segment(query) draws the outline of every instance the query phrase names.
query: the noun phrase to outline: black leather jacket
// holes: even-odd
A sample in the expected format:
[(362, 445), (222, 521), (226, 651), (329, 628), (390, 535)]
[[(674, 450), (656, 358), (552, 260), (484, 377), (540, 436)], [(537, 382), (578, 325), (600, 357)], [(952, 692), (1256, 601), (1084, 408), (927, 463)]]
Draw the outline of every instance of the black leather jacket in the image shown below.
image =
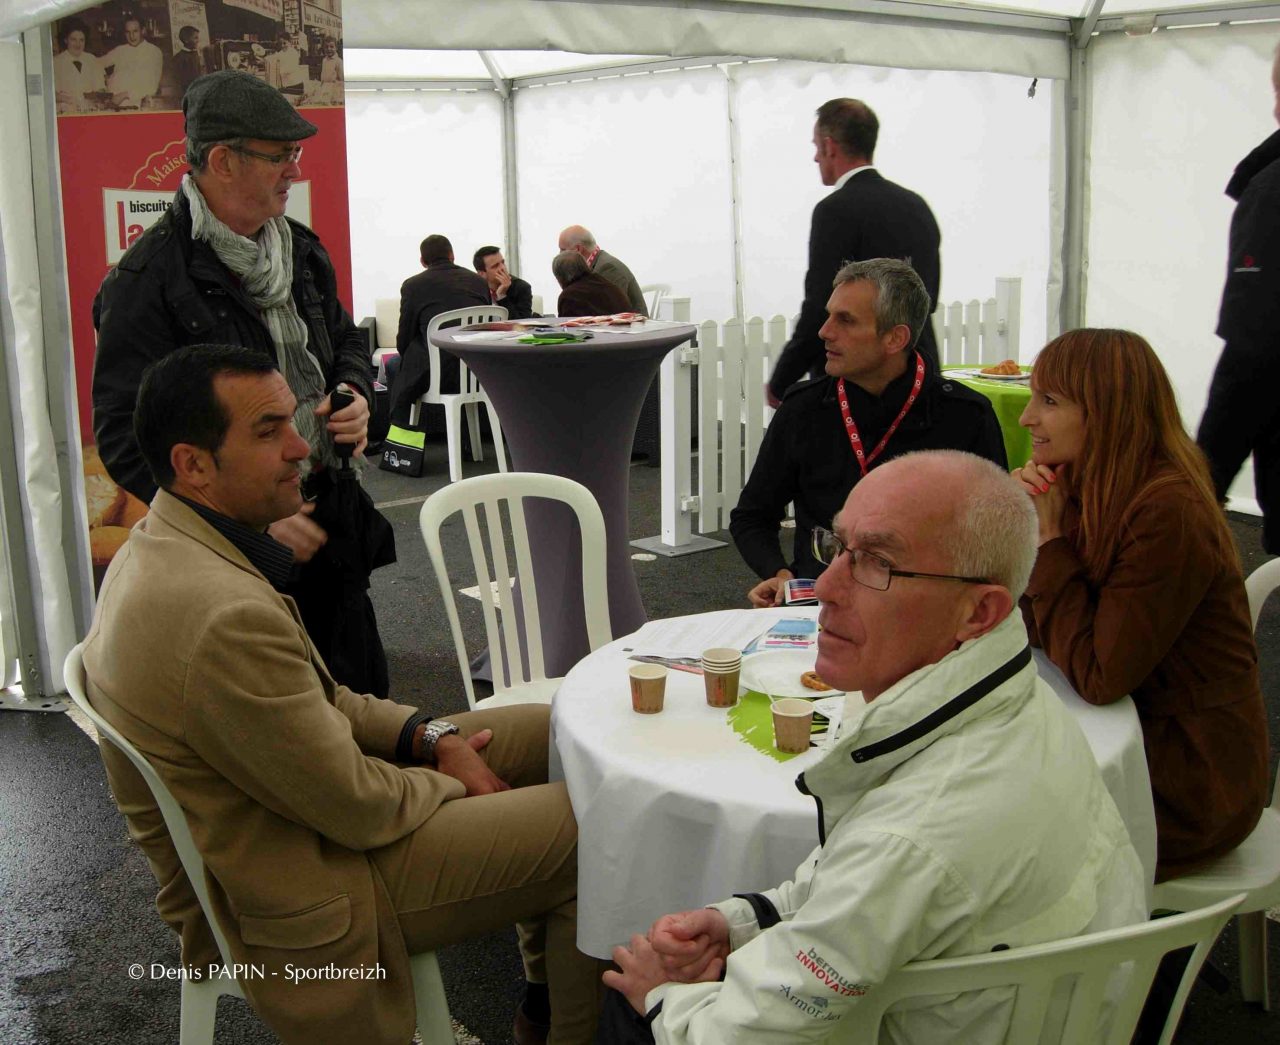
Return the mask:
[[(102, 459), (113, 480), (148, 504), (157, 489), (134, 439), (132, 417), (141, 377), (148, 365), (180, 346), (207, 343), (231, 344), (259, 350), (274, 360), (277, 353), (258, 310), (207, 243), (191, 239), (191, 209), (180, 189), (170, 210), (132, 245), (104, 280), (92, 307), (98, 338), (92, 386), (94, 432)], [(329, 389), (345, 381), (373, 403), (371, 371), (366, 342), (338, 299), (333, 265), (315, 233), (291, 219), (294, 266), (293, 297), (308, 332), (308, 348), (320, 363)]]

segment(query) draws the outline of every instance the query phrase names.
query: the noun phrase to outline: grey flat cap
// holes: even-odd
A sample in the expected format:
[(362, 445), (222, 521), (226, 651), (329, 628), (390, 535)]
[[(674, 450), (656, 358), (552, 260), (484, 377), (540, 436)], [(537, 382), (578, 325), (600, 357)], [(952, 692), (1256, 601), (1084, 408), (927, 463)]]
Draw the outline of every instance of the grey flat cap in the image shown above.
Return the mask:
[(188, 138), (206, 142), (222, 141), (233, 138), (245, 138), (272, 141), (298, 141), (317, 134), (318, 128), (301, 116), (279, 91), (251, 74), (234, 70), (223, 70), (197, 78), (186, 91), (182, 105), (185, 118), (185, 133)]

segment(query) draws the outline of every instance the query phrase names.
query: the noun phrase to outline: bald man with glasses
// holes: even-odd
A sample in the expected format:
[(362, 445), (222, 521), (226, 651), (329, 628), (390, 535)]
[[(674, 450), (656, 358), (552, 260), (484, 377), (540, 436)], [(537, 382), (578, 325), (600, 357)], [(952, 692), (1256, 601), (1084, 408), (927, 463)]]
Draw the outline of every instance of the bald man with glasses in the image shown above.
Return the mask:
[[(1017, 604), (1036, 556), (1037, 520), (1004, 470), (974, 454), (941, 450), (906, 454), (875, 469), (853, 489), (829, 529), (814, 530), (814, 554), (831, 565), (816, 583), (821, 606), (817, 672), (848, 695), (838, 736), (829, 750), (797, 779), (798, 788), (817, 802), (817, 847), (787, 883), (661, 918), (612, 956), (621, 971), (604, 974), (610, 993), (597, 1041), (751, 1045), (840, 1038), (839, 1024), (896, 969), (909, 962), (1015, 948), (1146, 920), (1144, 872), (1090, 749), (1070, 713), (1038, 677)], [(892, 1040), (923, 1045), (992, 1045), (1006, 1041), (1012, 1006), (1007, 990), (935, 998), (889, 1016)]]
[[(278, 91), (252, 75), (227, 69), (193, 80), (183, 99), (188, 171), (168, 212), (132, 245), (102, 284), (92, 308), (98, 339), (93, 380), (93, 425), (102, 459), (115, 482), (148, 504), (157, 492), (133, 434), (132, 416), (142, 373), (150, 363), (182, 346), (213, 342), (246, 347), (272, 360), (285, 377), (299, 406), (293, 422), (312, 450), (303, 464), (305, 502), (298, 512), (271, 525), (268, 532), (292, 556), (294, 567), (280, 589), (295, 598), (311, 636), (334, 677), (356, 692), (388, 695), (386, 663), (370, 605), (364, 597), (367, 625), (358, 636), (337, 623), (337, 577), (342, 569), (326, 546), (338, 523), (319, 524), (334, 493), (339, 444), (363, 450), (374, 391), (366, 343), (338, 298), (334, 267), (315, 232), (284, 216), (292, 186), (301, 176), (302, 142), (318, 132)], [(329, 394), (339, 387), (353, 396), (349, 404), (331, 413)]]

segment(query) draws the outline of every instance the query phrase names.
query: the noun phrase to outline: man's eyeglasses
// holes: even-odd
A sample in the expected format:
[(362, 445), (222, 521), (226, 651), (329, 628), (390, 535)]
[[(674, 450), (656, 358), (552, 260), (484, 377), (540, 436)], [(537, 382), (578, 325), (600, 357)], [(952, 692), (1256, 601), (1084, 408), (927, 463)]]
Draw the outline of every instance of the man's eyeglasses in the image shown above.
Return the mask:
[(900, 570), (892, 567), (886, 560), (872, 552), (848, 547), (837, 534), (820, 527), (815, 527), (812, 532), (812, 552), (820, 562), (830, 566), (844, 551), (851, 555), (851, 575), (854, 581), (874, 590), (886, 591), (894, 577), (951, 580), (967, 583), (985, 584), (992, 583), (987, 578), (929, 573)]
[(228, 146), (232, 151), (277, 165), (298, 163), (303, 153), (303, 146), (295, 146), (286, 152), (278, 153), (266, 153), (254, 150), (241, 146)]

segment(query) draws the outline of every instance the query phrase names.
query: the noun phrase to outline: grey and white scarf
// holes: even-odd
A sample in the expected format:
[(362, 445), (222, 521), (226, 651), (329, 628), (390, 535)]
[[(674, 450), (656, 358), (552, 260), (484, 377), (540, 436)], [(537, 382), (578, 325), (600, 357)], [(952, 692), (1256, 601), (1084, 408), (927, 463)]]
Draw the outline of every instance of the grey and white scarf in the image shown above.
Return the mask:
[(209, 243), (220, 261), (241, 280), (241, 287), (260, 311), (275, 346), (277, 363), (298, 403), (293, 424), (312, 449), (310, 457), (303, 467), (304, 477), (313, 467), (337, 465), (332, 439), (323, 422), (313, 412), (326, 396), (326, 380), (318, 362), (307, 348), (308, 332), (292, 298), (293, 262), (293, 239), (287, 220), (283, 217), (270, 218), (253, 240), (238, 234), (214, 215), (189, 173), (181, 183), (192, 213), (192, 237)]

